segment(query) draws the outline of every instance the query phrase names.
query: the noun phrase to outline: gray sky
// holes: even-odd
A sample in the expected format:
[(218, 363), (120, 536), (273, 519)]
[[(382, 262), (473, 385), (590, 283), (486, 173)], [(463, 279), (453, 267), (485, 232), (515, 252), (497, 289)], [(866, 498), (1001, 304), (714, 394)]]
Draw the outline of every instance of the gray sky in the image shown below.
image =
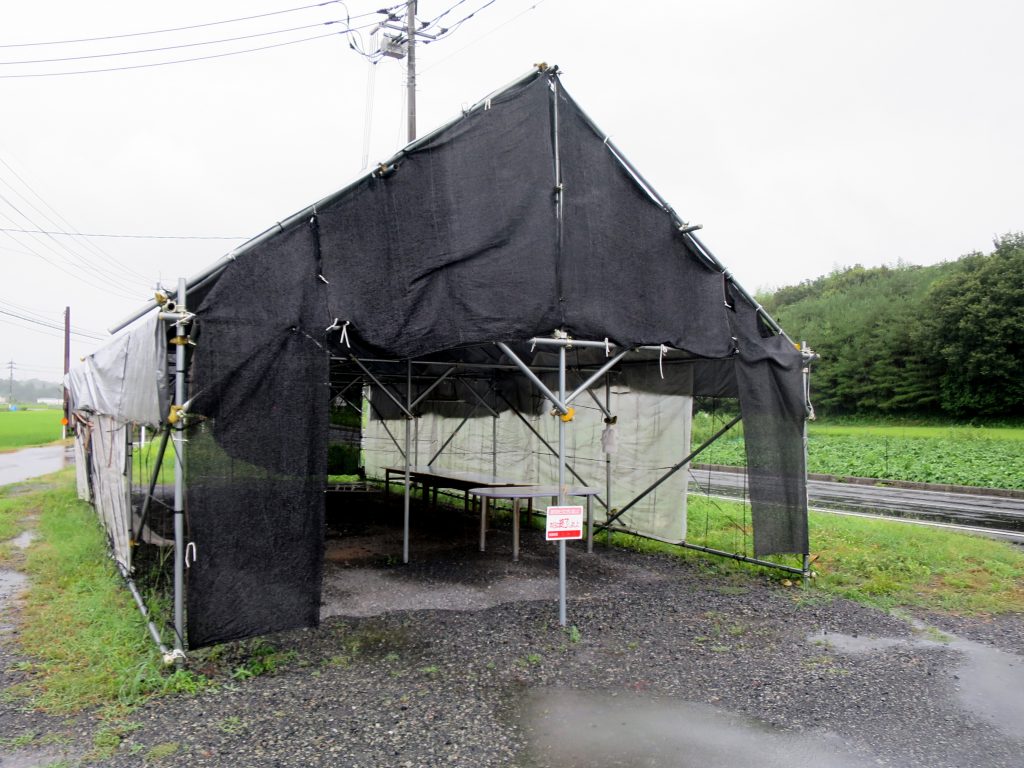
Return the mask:
[[(991, 247), (992, 236), (1024, 228), (1019, 181), (1024, 175), (1024, 102), (1020, 97), (1019, 31), (1024, 27), (1024, 4), (1010, 0), (902, 0), (846, 2), (724, 0), (601, 2), (574, 0), (495, 0), (443, 41), (418, 48), (420, 133), (431, 129), (543, 60), (561, 67), (566, 88), (686, 220), (704, 224), (702, 238), (750, 291), (789, 285), (850, 264), (930, 264)], [(30, 46), (20, 44), (146, 32), (297, 8), (304, 0), (180, 0), (171, 6), (116, 0), (0, 4), (0, 228), (152, 235), (239, 236), (241, 241), (84, 238), (0, 232), (0, 362), (16, 361), (15, 378), (59, 378), (62, 335), (2, 312), (58, 323), (70, 303), (74, 327), (97, 334), (145, 302), (154, 283), (194, 274), (239, 243), (350, 181), (361, 172), (369, 64), (338, 35), (246, 54), (167, 66), (57, 77), (15, 77), (11, 75), (131, 66), (264, 46), (342, 30), (322, 23), (351, 16), (353, 28), (373, 23), (380, 0), (350, 0), (250, 21), (88, 43)], [(404, 64), (387, 58), (376, 67), (370, 163), (384, 159), (404, 143)], [(238, 37), (308, 25), (318, 27), (230, 42), (150, 53), (33, 64), (9, 62), (88, 56)], [(420, 0), (419, 19), (430, 20), (460, 0)], [(438, 24), (456, 22), (488, 0), (465, 0)], [(96, 341), (76, 335), (72, 348), (75, 358), (95, 348)]]

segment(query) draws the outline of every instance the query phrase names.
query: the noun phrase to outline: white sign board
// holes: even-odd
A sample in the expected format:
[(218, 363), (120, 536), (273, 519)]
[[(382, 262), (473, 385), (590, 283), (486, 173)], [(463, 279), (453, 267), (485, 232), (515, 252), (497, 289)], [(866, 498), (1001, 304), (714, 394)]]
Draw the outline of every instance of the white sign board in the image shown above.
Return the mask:
[(550, 541), (554, 540), (581, 539), (583, 535), (583, 506), (548, 506), (547, 510), (546, 527), (546, 540)]

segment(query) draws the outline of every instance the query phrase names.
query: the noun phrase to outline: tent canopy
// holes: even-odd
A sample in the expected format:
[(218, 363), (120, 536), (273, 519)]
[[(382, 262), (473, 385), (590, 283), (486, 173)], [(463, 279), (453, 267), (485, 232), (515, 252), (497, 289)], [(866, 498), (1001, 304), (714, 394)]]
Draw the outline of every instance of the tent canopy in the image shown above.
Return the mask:
[[(805, 410), (801, 354), (566, 93), (555, 69), (540, 68), (464, 112), (460, 118), (412, 144), (379, 168), (252, 241), (192, 284), (185, 303), (194, 315), (190, 382), (189, 537), (199, 553), (188, 574), (189, 639), (193, 646), (317, 622), (322, 561), (323, 491), (331, 377), (357, 374), (357, 364), (370, 358), (385, 373), (411, 358), (495, 365), (509, 362), (498, 341), (531, 363), (539, 352), (528, 341), (557, 331), (576, 339), (605, 340), (621, 349), (658, 348), (638, 356), (638, 365), (685, 372), (689, 394), (738, 396), (744, 420), (757, 553), (807, 551), (805, 477), (802, 432)], [(606, 353), (587, 348), (575, 358), (582, 367), (599, 365)], [(658, 387), (657, 379), (638, 370), (633, 379)]]

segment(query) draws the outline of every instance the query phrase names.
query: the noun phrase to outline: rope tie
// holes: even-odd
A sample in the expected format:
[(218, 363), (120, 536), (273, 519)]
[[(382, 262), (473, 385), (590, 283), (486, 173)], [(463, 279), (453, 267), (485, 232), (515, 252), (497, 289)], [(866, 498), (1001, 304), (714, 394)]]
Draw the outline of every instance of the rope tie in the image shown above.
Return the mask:
[(347, 329), (350, 323), (351, 322), (347, 320), (342, 323), (339, 318), (334, 318), (333, 324), (325, 329), (325, 333), (330, 333), (337, 330), (341, 331), (339, 339), (339, 344), (344, 343), (347, 348), (350, 348), (350, 344), (347, 333)]
[(611, 350), (609, 338), (605, 336), (604, 343), (605, 341), (605, 346), (606, 358), (611, 357)]
[(666, 356), (667, 356), (669, 349), (664, 343), (659, 346), (659, 371), (661, 379), (664, 380), (663, 361)]
[(195, 564), (197, 557), (197, 551), (195, 542), (189, 542), (186, 547), (184, 555), (184, 564), (186, 568), (190, 568), (190, 552), (191, 554), (191, 564)]

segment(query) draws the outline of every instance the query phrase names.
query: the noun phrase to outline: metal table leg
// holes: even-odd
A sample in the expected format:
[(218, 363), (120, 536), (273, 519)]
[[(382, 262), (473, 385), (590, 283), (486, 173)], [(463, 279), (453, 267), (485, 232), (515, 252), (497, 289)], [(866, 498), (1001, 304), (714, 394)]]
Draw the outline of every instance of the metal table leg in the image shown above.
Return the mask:
[(486, 546), (486, 539), (487, 519), (489, 502), (489, 498), (483, 497), (481, 504), (480, 533), (480, 551), (484, 553)]
[(516, 497), (513, 501), (513, 562), (518, 562), (519, 558), (520, 536), (520, 499)]

